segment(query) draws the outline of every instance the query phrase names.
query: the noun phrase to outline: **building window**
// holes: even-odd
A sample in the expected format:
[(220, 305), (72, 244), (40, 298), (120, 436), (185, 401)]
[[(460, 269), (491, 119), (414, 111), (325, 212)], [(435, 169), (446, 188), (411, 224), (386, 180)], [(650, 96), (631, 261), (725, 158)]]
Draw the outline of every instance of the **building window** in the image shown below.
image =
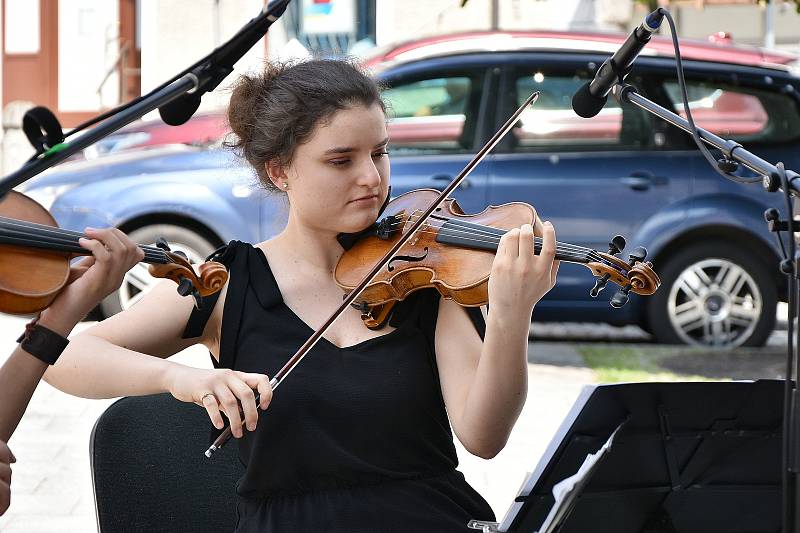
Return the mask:
[(5, 54), (37, 54), (40, 50), (40, 0), (5, 0), (5, 19), (4, 23), (5, 49)]

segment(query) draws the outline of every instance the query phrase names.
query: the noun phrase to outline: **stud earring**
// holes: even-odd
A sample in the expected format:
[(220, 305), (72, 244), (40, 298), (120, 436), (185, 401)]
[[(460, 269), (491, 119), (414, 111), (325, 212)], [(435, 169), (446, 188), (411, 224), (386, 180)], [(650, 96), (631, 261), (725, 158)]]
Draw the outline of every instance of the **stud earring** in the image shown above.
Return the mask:
[(288, 189), (288, 183), (284, 182), (282, 186), (283, 186), (284, 189)]

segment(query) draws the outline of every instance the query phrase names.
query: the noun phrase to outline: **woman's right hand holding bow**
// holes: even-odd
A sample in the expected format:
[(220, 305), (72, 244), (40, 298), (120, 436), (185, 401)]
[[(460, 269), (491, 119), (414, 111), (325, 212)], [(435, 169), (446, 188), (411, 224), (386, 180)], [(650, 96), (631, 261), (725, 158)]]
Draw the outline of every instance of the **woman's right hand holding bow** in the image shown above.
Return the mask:
[[(214, 426), (218, 429), (225, 427), (221, 412), (229, 419), (234, 437), (239, 438), (243, 435), (242, 422), (242, 412), (246, 426), (249, 431), (255, 430), (258, 419), (258, 409), (265, 410), (269, 404), (272, 397), (272, 389), (267, 376), (263, 374), (244, 372), (226, 369), (200, 369), (176, 365), (171, 371), (169, 392), (179, 401), (192, 402), (205, 408)], [(256, 406), (254, 390), (260, 394), (260, 403)]]

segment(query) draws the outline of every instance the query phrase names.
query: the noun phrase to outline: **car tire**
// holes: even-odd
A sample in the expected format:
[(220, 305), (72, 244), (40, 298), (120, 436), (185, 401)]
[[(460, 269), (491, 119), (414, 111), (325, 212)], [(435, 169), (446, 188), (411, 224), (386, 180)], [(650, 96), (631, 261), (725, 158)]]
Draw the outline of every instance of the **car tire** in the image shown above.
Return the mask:
[[(206, 237), (191, 229), (177, 225), (167, 224), (155, 224), (133, 230), (128, 233), (129, 238), (135, 242), (145, 245), (153, 245), (158, 238), (162, 237), (167, 240), (172, 251), (183, 251), (192, 262), (201, 262), (218, 247)], [(127, 273), (120, 288), (104, 299), (100, 305), (100, 310), (103, 316), (107, 318), (131, 306), (153, 286), (161, 280), (151, 276), (147, 270), (148, 264), (140, 263)]]
[(776, 316), (777, 292), (775, 281), (765, 260), (744, 251), (744, 247), (721, 242), (713, 242), (688, 246), (667, 259), (657, 270), (663, 282), (656, 294), (649, 298), (647, 304), (648, 326), (657, 342), (669, 344), (683, 344), (729, 348), (740, 346), (762, 346), (773, 330)]

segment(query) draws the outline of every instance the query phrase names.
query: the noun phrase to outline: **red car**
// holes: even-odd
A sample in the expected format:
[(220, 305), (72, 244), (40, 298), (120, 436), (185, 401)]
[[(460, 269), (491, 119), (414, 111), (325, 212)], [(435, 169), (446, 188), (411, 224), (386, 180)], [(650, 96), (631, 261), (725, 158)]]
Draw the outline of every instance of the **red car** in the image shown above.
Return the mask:
[(87, 159), (92, 159), (100, 156), (125, 150), (146, 148), (168, 144), (183, 144), (202, 145), (214, 143), (220, 140), (228, 131), (226, 119), (224, 113), (216, 112), (196, 113), (188, 122), (178, 126), (170, 126), (164, 123), (160, 118), (136, 121), (122, 128), (86, 149), (84, 153)]
[[(619, 33), (535, 31), (510, 31), (506, 32), (472, 32), (441, 35), (376, 48), (363, 58), (363, 66), (377, 73), (392, 65), (414, 59), (441, 56), (472, 51), (561, 50), (614, 52), (628, 35)], [(228, 131), (223, 112), (208, 112), (196, 115), (183, 126), (168, 126), (158, 119), (133, 123), (101, 141), (86, 151), (87, 159), (123, 150), (177, 143), (200, 145), (219, 141)], [(719, 134), (735, 135), (760, 130), (766, 119), (759, 105), (751, 105), (746, 96), (712, 92), (704, 95), (690, 95), (693, 115), (699, 125)], [(620, 125), (617, 109), (607, 108), (590, 124), (570, 112), (548, 110), (545, 101), (536, 105), (535, 116), (524, 123), (537, 125), (537, 131), (521, 131), (522, 137), (534, 139), (539, 135), (568, 138), (578, 130), (585, 136), (588, 127), (599, 141), (617, 136)], [(799, 60), (797, 56), (779, 51), (704, 41), (681, 40), (681, 55), (686, 59), (761, 66), (770, 65), (795, 66)], [(457, 114), (426, 117), (423, 113), (412, 116), (397, 116), (390, 125), (390, 134), (393, 141), (413, 141), (420, 144), (453, 141), (463, 129), (464, 116)], [(673, 44), (668, 37), (655, 36), (641, 54), (673, 57)]]

